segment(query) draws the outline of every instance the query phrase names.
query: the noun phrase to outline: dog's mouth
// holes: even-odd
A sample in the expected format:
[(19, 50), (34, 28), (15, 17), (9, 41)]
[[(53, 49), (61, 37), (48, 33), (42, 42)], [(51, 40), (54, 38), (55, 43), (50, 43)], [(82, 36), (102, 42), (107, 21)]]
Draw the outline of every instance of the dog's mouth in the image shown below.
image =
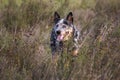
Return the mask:
[(66, 33), (57, 35), (57, 41), (63, 41), (68, 40), (69, 36), (70, 38), (69, 32), (64, 32)]
[(64, 38), (64, 36), (60, 34), (60, 35), (57, 36), (57, 41), (62, 41)]

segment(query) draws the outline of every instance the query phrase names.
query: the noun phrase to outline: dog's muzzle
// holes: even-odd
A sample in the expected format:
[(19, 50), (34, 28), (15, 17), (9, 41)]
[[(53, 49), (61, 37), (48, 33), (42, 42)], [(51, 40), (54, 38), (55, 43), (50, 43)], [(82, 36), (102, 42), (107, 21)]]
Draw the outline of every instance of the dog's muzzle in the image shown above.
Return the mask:
[(60, 30), (56, 31), (57, 36), (56, 40), (58, 41), (62, 41), (64, 37), (63, 35), (62, 35)]
[(61, 33), (61, 31), (59, 30), (55, 32), (57, 33), (55, 34), (60, 35)]

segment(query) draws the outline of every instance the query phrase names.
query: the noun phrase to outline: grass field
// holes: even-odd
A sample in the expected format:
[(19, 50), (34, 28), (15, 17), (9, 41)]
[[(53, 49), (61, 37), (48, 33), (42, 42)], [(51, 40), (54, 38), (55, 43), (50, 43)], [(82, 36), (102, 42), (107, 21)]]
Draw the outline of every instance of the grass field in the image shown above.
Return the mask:
[[(120, 25), (120, 0), (0, 0), (0, 80), (120, 80)], [(61, 16), (61, 17), (65, 17), (68, 13), (68, 12), (72, 11), (74, 16), (74, 22), (81, 33), (81, 43), (78, 45), (81, 45), (78, 56), (77, 57), (73, 57), (67, 54), (63, 54), (63, 56), (58, 60), (57, 64), (53, 64), (51, 60), (51, 54), (50, 50), (49, 41), (50, 33), (54, 23), (53, 20), (53, 15), (56, 10)]]

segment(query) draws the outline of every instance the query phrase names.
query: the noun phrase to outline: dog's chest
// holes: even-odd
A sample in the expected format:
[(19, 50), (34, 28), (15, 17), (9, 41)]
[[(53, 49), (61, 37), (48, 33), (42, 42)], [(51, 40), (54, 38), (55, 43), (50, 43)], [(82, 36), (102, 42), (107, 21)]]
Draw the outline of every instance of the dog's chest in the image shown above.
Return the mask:
[(69, 40), (62, 42), (62, 47), (64, 51), (67, 50), (71, 50), (73, 48), (74, 44), (73, 39), (69, 39)]

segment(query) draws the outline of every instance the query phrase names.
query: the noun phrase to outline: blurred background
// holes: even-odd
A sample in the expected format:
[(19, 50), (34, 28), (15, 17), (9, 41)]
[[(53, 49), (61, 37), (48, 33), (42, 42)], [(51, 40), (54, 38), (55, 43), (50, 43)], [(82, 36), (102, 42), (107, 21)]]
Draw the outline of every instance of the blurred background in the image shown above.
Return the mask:
[[(120, 80), (120, 24), (120, 0), (0, 0), (0, 80)], [(72, 10), (74, 17), (74, 22), (81, 33), (81, 41), (80, 45), (81, 45), (79, 53), (77, 57), (70, 57), (67, 55), (65, 55), (58, 61), (57, 66), (52, 64), (51, 59), (51, 54), (50, 50), (49, 41), (50, 33), (54, 23), (53, 20), (53, 15), (56, 10), (63, 18)]]

